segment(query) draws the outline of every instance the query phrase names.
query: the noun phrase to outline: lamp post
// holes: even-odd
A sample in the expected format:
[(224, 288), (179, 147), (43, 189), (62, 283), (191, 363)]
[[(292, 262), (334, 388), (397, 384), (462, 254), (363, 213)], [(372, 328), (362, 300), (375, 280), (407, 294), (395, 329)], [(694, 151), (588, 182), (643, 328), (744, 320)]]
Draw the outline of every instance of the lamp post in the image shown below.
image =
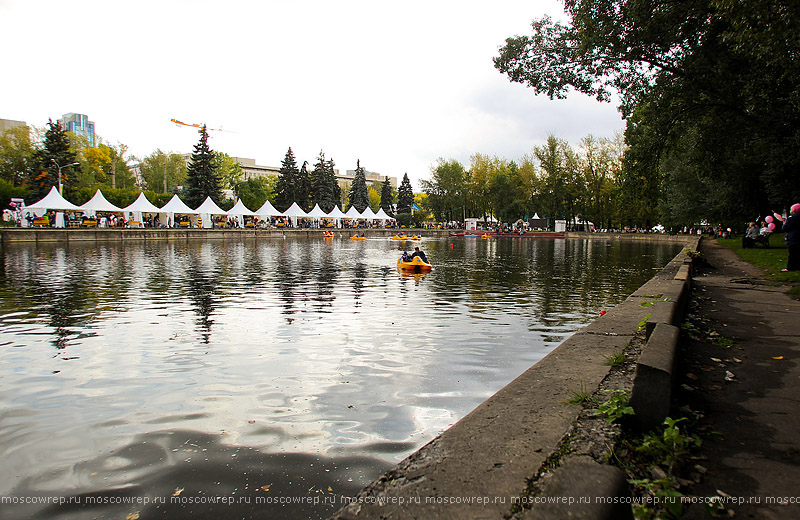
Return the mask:
[(51, 158), (51, 161), (58, 167), (58, 172), (59, 194), (63, 196), (62, 173), (62, 168), (70, 166), (76, 166), (80, 163), (76, 162), (62, 166), (58, 164), (54, 158)]

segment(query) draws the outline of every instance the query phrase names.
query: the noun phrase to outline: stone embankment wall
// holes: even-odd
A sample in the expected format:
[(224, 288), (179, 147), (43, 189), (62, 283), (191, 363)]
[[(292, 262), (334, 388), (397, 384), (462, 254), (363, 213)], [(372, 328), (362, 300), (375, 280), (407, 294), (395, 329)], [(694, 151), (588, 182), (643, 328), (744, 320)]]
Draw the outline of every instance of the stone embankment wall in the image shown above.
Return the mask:
[[(335, 514), (334, 519), (431, 518), (446, 519), (503, 519), (522, 498), (530, 478), (536, 474), (547, 460), (558, 453), (563, 439), (577, 419), (581, 409), (568, 403), (574, 392), (594, 393), (611, 370), (606, 358), (629, 346), (643, 323), (651, 333), (639, 361), (632, 396), (637, 413), (647, 423), (661, 420), (668, 409), (677, 342), (675, 323), (679, 323), (689, 295), (690, 262), (682, 251), (662, 270), (620, 304), (566, 340), (548, 355), (447, 430), (369, 485), (349, 504)], [(597, 463), (590, 457), (566, 457), (553, 473), (542, 493), (551, 502), (536, 505), (525, 513), (525, 518), (630, 518), (630, 506), (623, 501), (615, 503), (580, 503), (586, 497), (620, 497), (628, 492), (624, 474), (615, 467)], [(687, 248), (696, 250), (699, 237), (681, 237)]]

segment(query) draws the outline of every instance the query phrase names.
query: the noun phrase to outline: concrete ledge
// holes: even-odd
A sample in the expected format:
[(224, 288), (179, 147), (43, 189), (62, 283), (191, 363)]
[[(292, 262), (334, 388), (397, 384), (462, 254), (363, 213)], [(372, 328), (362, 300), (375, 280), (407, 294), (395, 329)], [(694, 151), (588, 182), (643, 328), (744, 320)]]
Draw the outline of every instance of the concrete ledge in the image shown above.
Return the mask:
[(549, 499), (546, 503), (536, 503), (524, 515), (524, 520), (559, 520), (567, 518), (594, 520), (625, 520), (633, 518), (631, 505), (615, 499), (631, 495), (625, 473), (617, 467), (599, 464), (589, 457), (568, 457), (564, 463), (541, 482), (542, 494)]
[(675, 372), (680, 332), (678, 327), (663, 323), (658, 323), (643, 350), (637, 365), (630, 402), (636, 413), (635, 417), (640, 428), (644, 431), (652, 430), (660, 425), (669, 414), (672, 390), (674, 383)]

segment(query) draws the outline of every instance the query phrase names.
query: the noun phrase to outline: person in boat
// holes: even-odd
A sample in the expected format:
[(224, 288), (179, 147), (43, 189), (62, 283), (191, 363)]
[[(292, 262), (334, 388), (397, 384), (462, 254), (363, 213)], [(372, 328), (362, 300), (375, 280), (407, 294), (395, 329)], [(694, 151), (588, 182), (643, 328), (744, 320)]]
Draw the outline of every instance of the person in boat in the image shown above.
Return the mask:
[(409, 262), (413, 259), (412, 258), (408, 253), (407, 251), (403, 251), (401, 258), (402, 261), (405, 262)]
[(416, 258), (414, 257), (419, 257), (423, 262), (428, 263), (428, 261), (424, 252), (420, 250), (420, 248), (419, 247), (415, 247), (415, 252), (411, 255), (411, 259)]

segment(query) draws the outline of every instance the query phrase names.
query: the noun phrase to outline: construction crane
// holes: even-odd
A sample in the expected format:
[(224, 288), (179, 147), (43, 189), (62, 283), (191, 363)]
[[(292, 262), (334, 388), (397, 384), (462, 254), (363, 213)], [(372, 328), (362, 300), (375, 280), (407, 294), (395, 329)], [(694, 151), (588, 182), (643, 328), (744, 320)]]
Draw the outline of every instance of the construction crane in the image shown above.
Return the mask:
[[(179, 126), (193, 127), (196, 128), (202, 128), (206, 125), (202, 124), (197, 124), (185, 123), (174, 118), (169, 120)], [(206, 130), (215, 131), (222, 131), (227, 132), (229, 131), (219, 128), (206, 128)]]

